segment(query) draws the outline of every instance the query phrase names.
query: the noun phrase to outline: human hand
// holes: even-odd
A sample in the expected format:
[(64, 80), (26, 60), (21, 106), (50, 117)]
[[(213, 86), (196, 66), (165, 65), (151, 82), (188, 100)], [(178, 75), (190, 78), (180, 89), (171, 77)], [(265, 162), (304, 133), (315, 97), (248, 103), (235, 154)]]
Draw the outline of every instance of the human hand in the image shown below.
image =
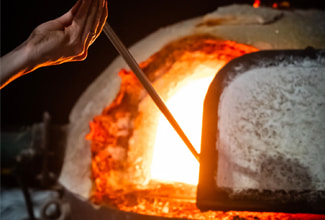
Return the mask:
[(32, 62), (36, 62), (43, 66), (54, 65), (72, 61), (80, 61), (86, 59), (89, 46), (94, 42), (101, 32), (107, 17), (107, 4), (106, 0), (78, 0), (76, 4), (64, 15), (54, 20), (49, 21), (40, 25), (35, 29), (27, 40), (27, 44), (34, 50), (30, 57)]
[(67, 62), (84, 60), (87, 56), (89, 46), (91, 45), (100, 34), (106, 21), (108, 12), (106, 0), (78, 0), (76, 4), (65, 14), (58, 18), (44, 23), (35, 28), (27, 40), (18, 47), (4, 56), (0, 60), (1, 67), (0, 82), (1, 82), (0, 89), (9, 83), (19, 77), (41, 67), (55, 65)]

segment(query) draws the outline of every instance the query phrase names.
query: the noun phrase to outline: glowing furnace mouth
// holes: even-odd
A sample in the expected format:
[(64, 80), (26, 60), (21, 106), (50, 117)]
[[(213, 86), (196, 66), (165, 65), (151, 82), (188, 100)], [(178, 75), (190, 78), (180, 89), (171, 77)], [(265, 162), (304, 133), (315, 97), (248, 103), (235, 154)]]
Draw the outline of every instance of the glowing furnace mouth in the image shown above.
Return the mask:
[[(180, 182), (197, 185), (198, 181), (199, 168), (199, 164), (173, 129), (165, 117), (161, 115), (159, 119), (159, 123), (156, 135), (151, 168), (151, 179)], [(216, 70), (212, 68), (197, 68), (198, 74), (205, 72), (207, 72), (210, 77), (205, 77), (200, 79), (194, 80), (181, 88), (180, 90), (167, 101), (167, 105), (170, 110), (184, 131), (188, 136), (191, 142), (195, 147), (197, 152), (200, 152), (201, 133), (202, 123), (203, 101), (208, 87)], [(194, 75), (198, 75), (195, 72)]]
[[(122, 70), (120, 74), (122, 81), (120, 92), (110, 106), (106, 107), (101, 115), (96, 116), (91, 123), (92, 132), (86, 137), (92, 141), (92, 173), (94, 188), (92, 199), (95, 203), (102, 203), (108, 199), (110, 203), (114, 204), (121, 210), (138, 212), (138, 206), (126, 198), (131, 194), (137, 197), (139, 204), (143, 203), (143, 198), (147, 202), (147, 197), (154, 199), (168, 199), (160, 204), (170, 203), (171, 197), (186, 199), (190, 204), (192, 210), (196, 210), (195, 206), (196, 188), (198, 181), (199, 164), (168, 123), (161, 126), (161, 114), (155, 104), (146, 93), (131, 71)], [(168, 100), (167, 104), (176, 119), (198, 151), (200, 146), (203, 102), (207, 90), (212, 79), (221, 68), (232, 59), (257, 50), (252, 47), (230, 41), (226, 41), (205, 35), (195, 35), (178, 40), (167, 45), (140, 65), (144, 72), (152, 82), (154, 87), (164, 100)], [(175, 214), (169, 213), (170, 217)], [(176, 143), (170, 141), (174, 139)]]

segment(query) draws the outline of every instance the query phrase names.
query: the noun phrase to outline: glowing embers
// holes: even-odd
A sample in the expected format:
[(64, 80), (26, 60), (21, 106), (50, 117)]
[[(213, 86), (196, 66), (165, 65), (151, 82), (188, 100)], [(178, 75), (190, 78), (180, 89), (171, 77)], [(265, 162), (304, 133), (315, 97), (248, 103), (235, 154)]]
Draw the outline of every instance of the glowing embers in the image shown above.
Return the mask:
[(254, 9), (255, 8), (258, 8), (259, 7), (261, 3), (260, 0), (255, 0), (253, 4)]
[(261, 0), (255, 0), (253, 4), (254, 9), (255, 8), (259, 8), (261, 6), (267, 6), (275, 8), (290, 8), (291, 4), (290, 6), (290, 1), (262, 1), (261, 3)]
[[(151, 167), (151, 178), (164, 181), (173, 181), (186, 183), (195, 185), (198, 183), (199, 163), (187, 148), (180, 138), (173, 129), (165, 117), (161, 115), (159, 119), (159, 123), (156, 136)], [(174, 95), (167, 101), (167, 106), (174, 116), (188, 137), (191, 142), (198, 152), (200, 151), (202, 121), (203, 101), (208, 87), (213, 77), (211, 76), (189, 82), (188, 84), (184, 86)], [(208, 68), (205, 70), (200, 69), (197, 71), (205, 71), (210, 70), (210, 76), (216, 71)]]

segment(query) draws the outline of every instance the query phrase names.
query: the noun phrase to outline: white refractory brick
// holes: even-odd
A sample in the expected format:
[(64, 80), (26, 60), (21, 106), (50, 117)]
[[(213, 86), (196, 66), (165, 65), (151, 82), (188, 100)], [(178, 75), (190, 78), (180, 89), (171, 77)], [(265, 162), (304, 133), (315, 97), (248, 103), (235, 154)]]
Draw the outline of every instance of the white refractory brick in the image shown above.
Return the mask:
[(249, 70), (236, 76), (223, 91), (220, 99), (218, 128), (219, 132), (217, 147), (219, 154), (217, 183), (219, 187), (229, 187), (235, 190), (252, 189), (265, 190), (325, 190), (325, 102), (325, 64), (316, 66), (311, 60), (306, 60), (298, 66), (294, 65), (266, 67), (261, 67)]

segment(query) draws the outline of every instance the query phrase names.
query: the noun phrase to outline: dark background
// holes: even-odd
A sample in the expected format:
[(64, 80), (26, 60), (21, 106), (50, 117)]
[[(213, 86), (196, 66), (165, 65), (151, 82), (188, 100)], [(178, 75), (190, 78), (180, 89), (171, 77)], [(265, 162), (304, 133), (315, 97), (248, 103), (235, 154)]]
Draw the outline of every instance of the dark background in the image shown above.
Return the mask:
[[(1, 91), (1, 123), (4, 129), (8, 126), (34, 123), (42, 120), (42, 115), (44, 111), (48, 111), (55, 123), (67, 123), (68, 119), (69, 113), (78, 98), (87, 87), (110, 63), (118, 54), (103, 33), (90, 48), (87, 59), (81, 62), (68, 63), (61, 65), (41, 68), (25, 76), (18, 79), (10, 84)], [(162, 27), (186, 19), (201, 15), (215, 10), (221, 1), (203, 0), (198, 1), (180, 0), (150, 1), (146, 0), (136, 1), (108, 0), (109, 13), (108, 20), (116, 32), (127, 46), (130, 46), (144, 37)], [(57, 17), (69, 10), (76, 0), (58, 0), (54, 1), (34, 0), (27, 1), (15, 0), (1, 0), (2, 5), (1, 10), (1, 56), (13, 49), (25, 40), (36, 26), (43, 22)]]
[[(1, 129), (14, 125), (28, 125), (42, 120), (43, 112), (48, 111), (52, 117), (52, 121), (57, 124), (64, 124), (68, 122), (68, 117), (71, 110), (78, 98), (92, 81), (104, 70), (117, 55), (117, 53), (103, 33), (90, 48), (87, 59), (81, 62), (67, 63), (61, 65), (41, 68), (16, 80), (1, 90)], [(173, 0), (153, 1), (144, 0), (136, 1), (108, 0), (109, 13), (108, 18), (111, 25), (126, 45), (130, 46), (161, 27), (167, 26), (180, 21), (202, 15), (215, 10), (220, 6), (235, 3), (245, 3), (252, 4), (254, 0), (233, 1), (229, 0)], [(57, 0), (53, 1), (35, 0), (24, 1), (20, 0), (1, 0), (1, 55), (5, 54), (23, 42), (37, 25), (61, 15), (70, 9), (76, 0)], [(321, 1), (302, 1), (291, 1), (291, 5), (296, 8), (323, 8)], [(271, 2), (261, 0), (265, 4)]]

